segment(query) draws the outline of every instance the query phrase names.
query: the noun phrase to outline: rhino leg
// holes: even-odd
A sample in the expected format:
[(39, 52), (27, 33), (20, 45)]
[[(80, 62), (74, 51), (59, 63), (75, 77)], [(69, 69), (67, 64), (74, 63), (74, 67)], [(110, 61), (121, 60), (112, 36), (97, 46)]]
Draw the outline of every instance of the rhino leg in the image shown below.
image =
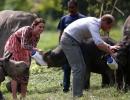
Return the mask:
[(0, 83), (4, 81), (5, 79), (5, 74), (3, 69), (0, 65)]
[[(7, 90), (10, 92), (12, 92), (11, 87), (11, 82), (8, 82), (6, 85)], [(20, 94), (21, 92), (21, 90), (19, 82), (17, 86), (17, 90)], [(0, 98), (0, 100), (1, 100), (1, 99)]]
[(0, 100), (5, 100), (5, 99), (1, 91), (0, 92)]

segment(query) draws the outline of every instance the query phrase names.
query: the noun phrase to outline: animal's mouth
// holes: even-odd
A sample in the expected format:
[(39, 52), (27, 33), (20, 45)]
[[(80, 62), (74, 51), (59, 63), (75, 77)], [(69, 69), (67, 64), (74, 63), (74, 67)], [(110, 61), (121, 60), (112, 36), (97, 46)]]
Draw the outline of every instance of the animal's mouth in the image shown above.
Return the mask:
[(50, 56), (46, 56), (46, 58), (45, 56), (43, 60), (47, 63), (48, 68), (49, 67), (54, 67), (54, 63), (50, 58)]

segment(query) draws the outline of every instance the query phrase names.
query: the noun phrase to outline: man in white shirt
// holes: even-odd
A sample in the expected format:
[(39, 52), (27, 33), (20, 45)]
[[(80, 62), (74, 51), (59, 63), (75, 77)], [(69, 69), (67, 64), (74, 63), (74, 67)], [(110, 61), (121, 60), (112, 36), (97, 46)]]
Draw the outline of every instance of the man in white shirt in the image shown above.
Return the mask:
[(119, 48), (119, 46), (111, 46), (103, 41), (101, 38), (99, 33), (101, 28), (104, 31), (109, 32), (115, 20), (113, 16), (109, 14), (105, 14), (100, 18), (99, 19), (94, 17), (88, 17), (80, 19), (77, 20), (68, 25), (69, 26), (65, 28), (62, 36), (61, 37), (60, 43), (63, 50), (71, 67), (73, 76), (73, 85), (72, 89), (74, 98), (75, 96), (79, 97), (83, 95), (84, 83), (88, 76), (86, 75), (87, 69), (82, 53), (80, 46), (81, 43), (88, 40), (88, 39), (92, 37), (94, 41), (94, 42), (98, 48), (110, 54), (111, 55), (113, 55), (114, 50)]

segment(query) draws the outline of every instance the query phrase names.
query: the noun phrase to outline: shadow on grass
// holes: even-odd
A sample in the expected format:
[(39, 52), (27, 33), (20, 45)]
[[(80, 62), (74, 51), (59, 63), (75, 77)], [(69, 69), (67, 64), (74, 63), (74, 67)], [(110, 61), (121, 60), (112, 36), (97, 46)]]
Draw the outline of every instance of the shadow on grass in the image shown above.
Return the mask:
[(97, 86), (95, 85), (89, 88), (92, 90), (94, 90), (105, 89), (112, 88), (110, 87), (117, 88), (114, 86), (107, 86), (103, 87), (98, 85)]

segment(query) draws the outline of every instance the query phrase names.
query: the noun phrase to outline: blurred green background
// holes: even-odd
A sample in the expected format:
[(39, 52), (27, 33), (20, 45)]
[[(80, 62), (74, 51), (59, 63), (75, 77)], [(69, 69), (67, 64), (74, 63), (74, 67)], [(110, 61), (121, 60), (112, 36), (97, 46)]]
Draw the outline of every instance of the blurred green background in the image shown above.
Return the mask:
[[(46, 26), (47, 30), (55, 30), (56, 24), (60, 17), (67, 13), (67, 4), (68, 0), (0, 0), (0, 10), (21, 10), (30, 12), (35, 13), (39, 16), (45, 18), (47, 22), (47, 24)], [(128, 0), (77, 0), (79, 7), (79, 11), (83, 14), (89, 16), (94, 16), (99, 17), (101, 13), (101, 8), (103, 4), (103, 10), (102, 14), (105, 13), (112, 13), (116, 19), (117, 24), (119, 20), (120, 21), (124, 21), (128, 16), (130, 11), (129, 12), (130, 6), (130, 1)], [(114, 7), (115, 2), (117, 2), (115, 6)]]

